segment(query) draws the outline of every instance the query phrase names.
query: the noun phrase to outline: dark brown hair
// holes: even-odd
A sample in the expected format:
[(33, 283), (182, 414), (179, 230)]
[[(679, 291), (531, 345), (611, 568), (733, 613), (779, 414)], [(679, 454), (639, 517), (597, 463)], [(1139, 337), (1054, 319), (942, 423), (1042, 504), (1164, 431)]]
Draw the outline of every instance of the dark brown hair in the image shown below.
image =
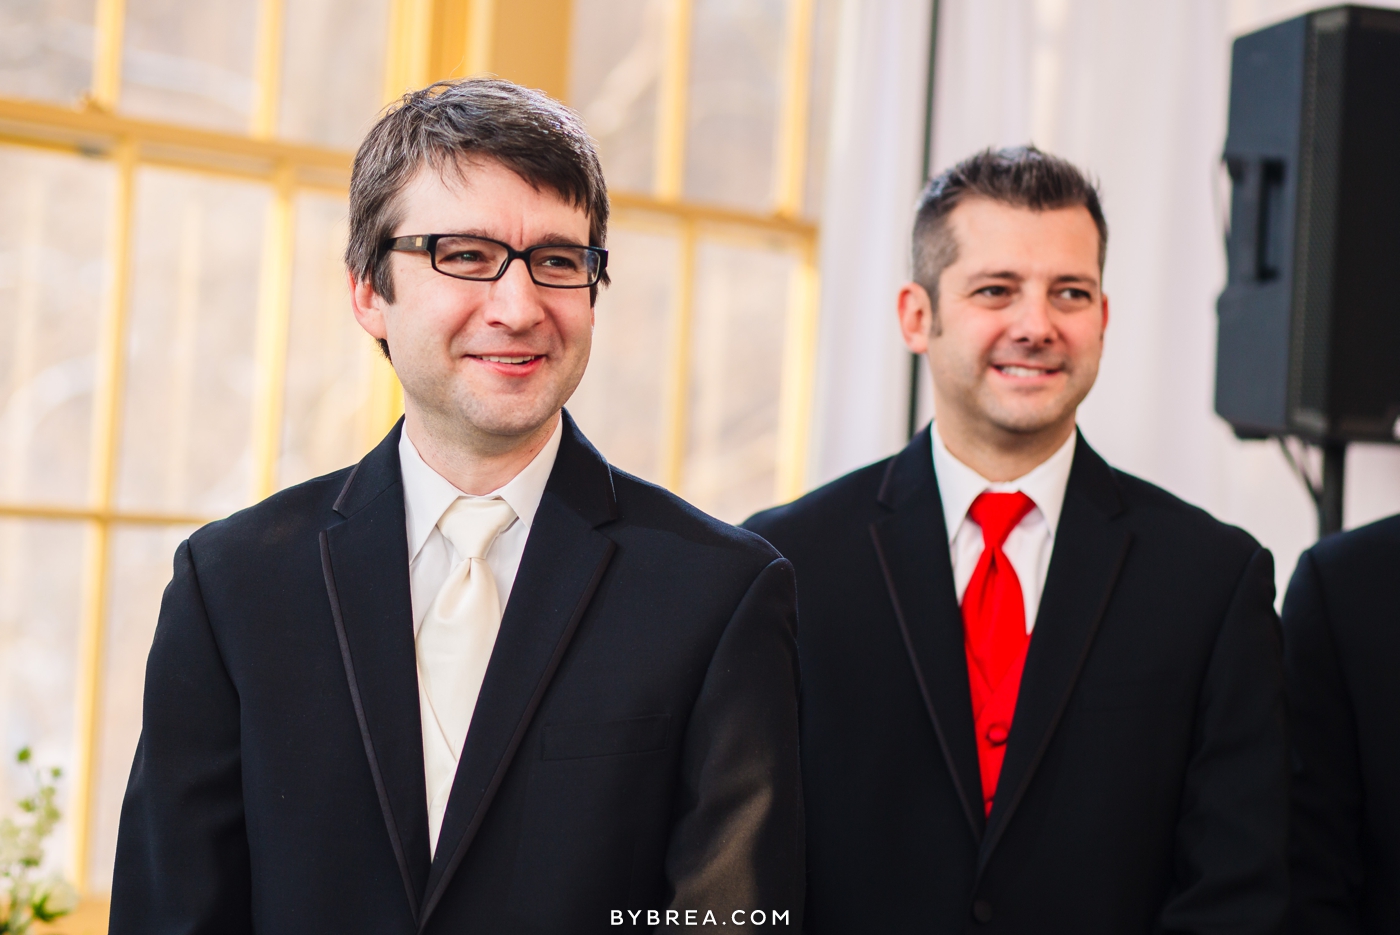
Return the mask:
[(985, 149), (951, 167), (929, 181), (918, 198), (913, 233), (913, 279), (928, 291), (936, 314), (939, 299), (938, 286), (941, 273), (957, 259), (957, 243), (946, 221), (951, 211), (966, 198), (981, 197), (1009, 205), (1039, 211), (1078, 206), (1086, 207), (1099, 232), (1099, 264), (1101, 272), (1106, 258), (1108, 230), (1096, 184), (1072, 164), (1029, 145), (995, 150)]
[[(579, 117), (572, 110), (542, 93), (499, 79), (465, 79), (439, 82), (406, 95), (384, 113), (360, 145), (353, 164), (349, 200), (349, 235), (344, 262), (356, 281), (368, 281), (379, 295), (392, 303), (394, 294), (388, 253), (380, 248), (402, 218), (398, 195), (424, 164), (442, 173), (467, 171), (473, 158), (495, 159), (538, 190), (547, 189), (584, 211), (589, 220), (589, 245), (605, 247), (609, 206), (606, 186), (596, 150)], [(590, 300), (596, 300), (597, 286), (590, 289)], [(387, 342), (379, 341), (382, 351), (388, 356)], [(609, 282), (605, 271), (601, 283)]]

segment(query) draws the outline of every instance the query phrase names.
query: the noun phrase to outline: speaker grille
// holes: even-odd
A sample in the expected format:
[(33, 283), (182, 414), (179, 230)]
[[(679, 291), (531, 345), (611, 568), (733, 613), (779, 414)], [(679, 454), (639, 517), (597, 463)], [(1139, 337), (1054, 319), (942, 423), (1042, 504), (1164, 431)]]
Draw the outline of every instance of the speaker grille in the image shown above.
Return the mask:
[(1328, 324), (1332, 305), (1337, 192), (1339, 184), (1342, 86), (1345, 61), (1347, 9), (1326, 11), (1313, 16), (1307, 47), (1305, 93), (1299, 165), (1298, 232), (1295, 267), (1297, 279), (1292, 316), (1290, 407), (1293, 422), (1307, 434), (1325, 434), (1329, 428), (1328, 376), (1331, 336)]

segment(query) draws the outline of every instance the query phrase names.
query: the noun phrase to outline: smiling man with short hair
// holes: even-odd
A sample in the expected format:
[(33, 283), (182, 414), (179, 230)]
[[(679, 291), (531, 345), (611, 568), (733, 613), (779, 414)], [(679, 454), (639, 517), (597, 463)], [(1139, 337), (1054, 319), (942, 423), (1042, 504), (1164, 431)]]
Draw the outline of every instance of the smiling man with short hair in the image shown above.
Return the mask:
[(760, 538), (706, 516), (665, 491), (611, 468), (562, 409), (588, 365), (597, 289), (606, 283), (607, 194), (594, 148), (575, 115), (547, 97), (500, 80), (444, 82), (408, 96), (370, 131), (352, 170), (347, 261), (355, 317), (390, 358), (404, 389), (405, 417), (358, 465), (300, 485), (194, 533), (177, 551), (148, 664), (142, 732), (121, 816), (112, 899), (112, 935), (525, 933), (588, 933), (755, 917), (801, 926), (803, 856), (796, 689), (795, 588), (791, 566)]
[(933, 379), (936, 420), (900, 453), (746, 522), (795, 563), (799, 588), (803, 766), (808, 842), (807, 933), (859, 932), (1265, 933), (1276, 929), (1286, 905), (1287, 774), (1279, 639), (1270, 554), (1246, 534), (1103, 462), (1076, 430), (1076, 410), (1095, 382), (1109, 316), (1101, 281), (1108, 233), (1095, 187), (1069, 163), (1029, 147), (979, 153), (931, 180), (920, 199), (914, 231), (914, 279), (898, 293), (898, 320), (908, 348), (927, 357)]

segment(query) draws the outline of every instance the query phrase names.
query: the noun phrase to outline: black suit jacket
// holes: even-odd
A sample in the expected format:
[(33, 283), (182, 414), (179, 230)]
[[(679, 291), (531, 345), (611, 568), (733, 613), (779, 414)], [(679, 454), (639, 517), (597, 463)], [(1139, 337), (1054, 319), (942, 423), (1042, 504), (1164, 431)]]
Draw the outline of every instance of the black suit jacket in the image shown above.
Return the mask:
[(142, 733), (122, 811), (112, 901), (112, 935), (247, 933), (561, 933), (614, 931), (612, 910), (693, 909), (727, 918), (733, 910), (787, 910), (798, 927), (802, 905), (802, 818), (797, 743), (795, 597), (791, 566), (759, 538), (707, 517), (665, 491), (609, 468), (565, 414), (564, 437), (531, 530), (461, 757), (434, 859), (430, 853), (397, 428), (356, 467), (300, 485), (195, 533), (177, 552), (148, 663)]
[(789, 505), (758, 514), (747, 523), (793, 561), (798, 574), (804, 790), (808, 801), (808, 933), (1049, 932), (1270, 932), (1282, 918), (1287, 900), (1286, 861), (1287, 776), (1282, 677), (1271, 558), (1252, 538), (1140, 480), (1112, 470), (1079, 438), (992, 812), (984, 821), (963, 632), (927, 429), (898, 456), (851, 473)]
[(1294, 894), (1291, 930), (1300, 933), (1392, 933), (1400, 931), (1400, 592), (1400, 519), (1400, 515), (1322, 541), (1303, 554), (1291, 580), (1283, 608), (1286, 671), (1294, 756), (1292, 850)]

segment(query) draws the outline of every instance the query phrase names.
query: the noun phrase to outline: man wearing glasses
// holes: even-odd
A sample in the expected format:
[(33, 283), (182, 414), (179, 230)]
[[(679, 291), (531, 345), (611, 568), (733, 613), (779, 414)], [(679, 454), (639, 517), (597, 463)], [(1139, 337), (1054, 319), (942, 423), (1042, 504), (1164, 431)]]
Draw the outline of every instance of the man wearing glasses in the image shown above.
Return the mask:
[(733, 924), (757, 911), (800, 928), (803, 841), (797, 748), (795, 588), (791, 566), (760, 539), (704, 516), (668, 493), (610, 468), (562, 409), (588, 364), (596, 289), (606, 282), (607, 195), (594, 149), (574, 115), (546, 97), (502, 81), (440, 83), (409, 96), (372, 129), (354, 161), (347, 257), (355, 317), (390, 358), (404, 388), (405, 418), (358, 466), (303, 484), (192, 535), (178, 550), (148, 664), (143, 729), (122, 813), (112, 900), (112, 933), (590, 932), (672, 924)]

